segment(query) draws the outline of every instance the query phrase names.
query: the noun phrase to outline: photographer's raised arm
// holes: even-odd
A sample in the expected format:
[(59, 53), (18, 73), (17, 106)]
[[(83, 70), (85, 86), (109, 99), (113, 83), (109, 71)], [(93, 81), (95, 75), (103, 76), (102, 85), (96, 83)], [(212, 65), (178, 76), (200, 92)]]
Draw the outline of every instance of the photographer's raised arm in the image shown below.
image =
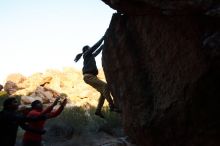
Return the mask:
[(49, 113), (47, 115), (48, 118), (53, 118), (59, 115), (63, 110), (67, 103), (67, 99), (66, 98), (60, 103), (60, 107), (54, 111), (52, 111)]
[(48, 106), (42, 113), (41, 111), (41, 115), (47, 114), (48, 113), (52, 111), (54, 107), (54, 105), (55, 107), (60, 99), (60, 97), (55, 98), (57, 99), (51, 104), (53, 105)]

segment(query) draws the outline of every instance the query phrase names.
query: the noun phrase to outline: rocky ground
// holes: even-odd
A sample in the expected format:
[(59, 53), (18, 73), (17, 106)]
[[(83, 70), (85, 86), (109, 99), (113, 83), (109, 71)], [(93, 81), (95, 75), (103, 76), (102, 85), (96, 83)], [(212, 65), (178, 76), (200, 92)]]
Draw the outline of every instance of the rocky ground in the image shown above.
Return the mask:
[[(127, 142), (126, 137), (115, 137), (107, 134), (103, 132), (99, 132), (97, 133), (90, 133), (79, 136), (76, 136), (71, 139), (61, 139), (54, 137), (48, 138), (50, 139), (44, 139), (48, 141), (44, 143), (44, 146), (135, 146)], [(22, 146), (21, 142), (19, 140), (16, 145), (17, 146)]]

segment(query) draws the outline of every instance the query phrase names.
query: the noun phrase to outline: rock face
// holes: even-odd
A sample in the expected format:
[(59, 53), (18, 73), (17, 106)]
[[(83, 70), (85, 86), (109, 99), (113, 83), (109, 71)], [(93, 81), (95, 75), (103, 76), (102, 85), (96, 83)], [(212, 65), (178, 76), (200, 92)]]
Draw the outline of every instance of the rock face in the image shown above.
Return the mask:
[[(220, 28), (219, 10), (217, 6), (220, 4), (218, 1), (204, 0), (163, 1), (157, 0), (102, 0), (107, 4), (119, 12), (113, 15), (105, 40), (103, 55), (103, 66), (106, 78), (115, 100), (122, 110), (123, 124), (126, 132), (137, 145), (144, 146), (203, 146), (220, 145), (220, 112), (219, 108), (220, 102)], [(213, 15), (209, 15), (211, 11)]]
[(4, 86), (4, 91), (5, 91), (10, 95), (14, 93), (18, 90), (18, 88), (17, 84), (11, 81), (7, 81)]

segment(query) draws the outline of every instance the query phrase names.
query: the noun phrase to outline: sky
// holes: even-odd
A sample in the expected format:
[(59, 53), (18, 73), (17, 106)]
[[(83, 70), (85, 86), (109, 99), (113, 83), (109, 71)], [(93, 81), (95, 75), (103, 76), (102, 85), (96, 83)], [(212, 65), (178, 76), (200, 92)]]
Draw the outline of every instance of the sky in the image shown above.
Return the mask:
[[(107, 6), (100, 0), (0, 0), (0, 76), (0, 84), (6, 79), (7, 75), (14, 73), (20, 73), (26, 76), (28, 76), (36, 72), (43, 72), (49, 69), (58, 69), (62, 70), (63, 67), (73, 67), (81, 71), (83, 59), (76, 63), (74, 61), (75, 56), (81, 52), (83, 46), (87, 45), (91, 46), (97, 42), (104, 34), (109, 25), (114, 10)], [(98, 68), (101, 68), (101, 54), (96, 59)]]

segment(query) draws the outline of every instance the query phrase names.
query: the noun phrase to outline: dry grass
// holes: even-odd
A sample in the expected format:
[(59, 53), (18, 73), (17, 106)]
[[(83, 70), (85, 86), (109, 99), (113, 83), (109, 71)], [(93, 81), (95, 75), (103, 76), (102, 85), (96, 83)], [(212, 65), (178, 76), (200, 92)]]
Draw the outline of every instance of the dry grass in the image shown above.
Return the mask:
[[(47, 126), (50, 130), (53, 130), (53, 127), (61, 127), (63, 126), (69, 129), (72, 129), (72, 132), (77, 135), (79, 135), (85, 132), (97, 132), (102, 130), (103, 129), (109, 130), (109, 134), (111, 130), (118, 127), (121, 127), (121, 122), (120, 117), (119, 115), (115, 113), (109, 112), (108, 107), (104, 108), (103, 112), (105, 116), (105, 119), (101, 119), (101, 118), (94, 115), (95, 109), (94, 107), (88, 108), (90, 109), (85, 109), (81, 107), (68, 107), (70, 108), (66, 108), (61, 115), (56, 118), (52, 119), (48, 121)], [(64, 136), (66, 134), (62, 134), (62, 130), (60, 135)]]
[[(68, 107), (57, 117), (53, 119), (48, 120), (46, 124), (46, 128), (47, 132), (44, 136), (44, 140), (46, 144), (46, 146), (60, 146), (58, 145), (67, 146), (73, 146), (71, 145), (78, 146), (91, 146), (95, 143), (100, 140), (104, 140), (112, 138), (117, 137), (123, 136), (123, 133), (119, 130), (121, 130), (121, 120), (119, 114), (110, 112), (109, 111), (107, 107), (104, 108), (103, 112), (105, 116), (105, 119), (100, 118), (94, 115), (95, 109), (96, 108), (92, 107), (88, 109), (86, 109), (82, 107)], [(24, 131), (20, 129), (17, 137), (18, 141), (21, 139)]]
[(48, 143), (54, 143), (54, 140), (57, 140), (58, 143), (64, 141), (70, 141), (66, 144), (82, 145), (83, 144), (85, 145), (92, 141), (92, 137), (94, 137), (98, 133), (102, 132), (106, 133), (110, 135), (114, 135), (115, 129), (120, 129), (121, 125), (120, 116), (115, 113), (109, 113), (107, 107), (104, 111), (105, 119), (102, 119), (94, 115), (95, 109), (94, 107), (93, 107), (89, 109), (85, 109), (81, 107), (69, 107), (71, 108), (66, 108), (60, 116), (54, 119), (52, 119), (48, 122), (46, 128), (47, 126), (48, 131), (46, 135), (45, 136), (45, 142)]

